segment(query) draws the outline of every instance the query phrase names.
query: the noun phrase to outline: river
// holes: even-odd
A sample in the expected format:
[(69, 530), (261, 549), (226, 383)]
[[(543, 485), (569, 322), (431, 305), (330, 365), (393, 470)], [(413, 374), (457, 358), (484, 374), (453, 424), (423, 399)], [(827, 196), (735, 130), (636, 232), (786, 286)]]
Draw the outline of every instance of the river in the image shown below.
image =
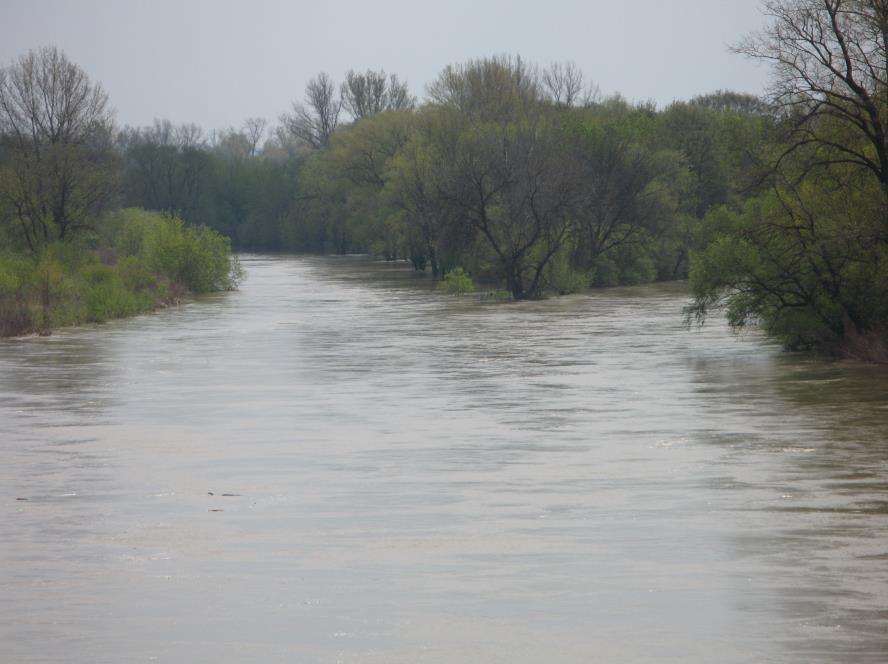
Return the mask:
[(590, 663), (880, 663), (888, 662), (888, 375), (883, 369), (787, 354), (755, 333), (734, 336), (719, 319), (689, 330), (684, 324), (685, 286), (673, 284), (613, 289), (534, 302), (500, 304), (474, 296), (447, 296), (402, 266), (360, 259), (246, 256), (243, 288), (145, 316), (0, 343), (0, 662), (27, 662)]

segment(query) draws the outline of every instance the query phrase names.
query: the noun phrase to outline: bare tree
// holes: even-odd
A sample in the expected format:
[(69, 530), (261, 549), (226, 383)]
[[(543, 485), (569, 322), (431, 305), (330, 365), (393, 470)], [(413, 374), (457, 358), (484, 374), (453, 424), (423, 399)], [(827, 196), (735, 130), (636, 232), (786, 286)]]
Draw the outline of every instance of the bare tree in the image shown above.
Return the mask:
[(191, 148), (197, 148), (202, 146), (204, 142), (204, 138), (203, 129), (194, 123), (183, 124), (175, 128), (174, 133), (174, 139), (178, 146), (184, 149)]
[(2, 209), (4, 221), (16, 224), (30, 249), (36, 252), (41, 245), (56, 238), (63, 239), (75, 230), (85, 227), (108, 199), (113, 189), (113, 152), (111, 142), (113, 121), (107, 95), (100, 85), (92, 83), (82, 69), (69, 61), (62, 51), (49, 47), (30, 52), (3, 70), (0, 80), (0, 138), (3, 156), (0, 166), (0, 196), (5, 204)]
[(417, 102), (416, 97), (410, 93), (407, 82), (401, 82), (396, 74), (391, 74), (389, 78), (388, 87), (388, 110), (411, 110), (415, 108)]
[(259, 144), (265, 134), (268, 123), (265, 118), (257, 117), (249, 118), (244, 122), (243, 131), (250, 145), (250, 156), (256, 156), (257, 152), (259, 148)]
[(556, 62), (542, 72), (541, 81), (543, 87), (552, 102), (557, 106), (568, 107), (578, 105), (588, 105), (597, 99), (599, 95), (598, 88), (592, 84), (585, 84), (582, 70), (573, 62), (560, 63)]
[(774, 22), (762, 32), (750, 36), (736, 47), (737, 52), (771, 63), (776, 71), (771, 93), (774, 103), (795, 121), (796, 132), (788, 152), (793, 152), (804, 146), (815, 148), (820, 163), (842, 163), (860, 166), (874, 174), (884, 187), (888, 188), (888, 55), (888, 0), (767, 0), (764, 4), (766, 13)]
[(346, 74), (346, 79), (341, 88), (341, 95), (344, 108), (357, 120), (375, 115), (386, 109), (387, 101), (387, 79), (384, 70), (376, 72), (369, 70), (359, 74), (350, 69)]
[(332, 80), (327, 74), (322, 72), (307, 83), (304, 104), (294, 103), (292, 113), (281, 116), (281, 122), (292, 136), (314, 149), (325, 148), (338, 124), (342, 103), (336, 94), (336, 88)]
[(346, 79), (341, 88), (341, 95), (343, 107), (356, 120), (367, 118), (387, 110), (408, 110), (414, 108), (416, 100), (410, 94), (406, 83), (401, 83), (396, 75), (387, 76), (384, 70), (375, 71), (369, 70), (363, 73), (357, 73), (350, 69), (346, 74)]

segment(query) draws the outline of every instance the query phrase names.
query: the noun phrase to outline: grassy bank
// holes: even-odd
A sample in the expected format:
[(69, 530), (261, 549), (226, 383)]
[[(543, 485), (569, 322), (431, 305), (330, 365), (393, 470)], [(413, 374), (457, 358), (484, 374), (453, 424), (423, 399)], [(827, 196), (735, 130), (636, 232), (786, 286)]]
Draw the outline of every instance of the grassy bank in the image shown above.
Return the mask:
[(158, 213), (125, 208), (103, 218), (94, 231), (70, 241), (47, 244), (37, 252), (19, 253), (8, 251), (0, 252), (0, 338), (38, 332), (44, 335), (53, 329), (65, 326), (104, 321), (150, 311), (159, 307), (177, 303), (190, 295), (235, 288), (240, 275), (239, 266), (231, 253), (229, 240), (204, 226), (185, 226), (181, 220)]

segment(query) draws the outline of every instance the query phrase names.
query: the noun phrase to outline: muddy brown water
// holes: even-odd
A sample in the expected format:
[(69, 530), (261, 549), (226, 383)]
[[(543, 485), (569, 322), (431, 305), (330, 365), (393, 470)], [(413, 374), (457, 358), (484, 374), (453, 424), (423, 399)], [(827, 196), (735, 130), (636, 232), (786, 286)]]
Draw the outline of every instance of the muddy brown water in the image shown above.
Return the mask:
[(362, 259), (247, 256), (243, 288), (147, 316), (0, 344), (0, 662), (468, 662), (883, 663), (888, 661), (888, 376), (882, 369), (786, 354), (758, 335), (735, 336), (717, 319), (690, 331), (683, 326), (684, 285), (653, 285), (514, 304), (443, 295), (404, 267)]

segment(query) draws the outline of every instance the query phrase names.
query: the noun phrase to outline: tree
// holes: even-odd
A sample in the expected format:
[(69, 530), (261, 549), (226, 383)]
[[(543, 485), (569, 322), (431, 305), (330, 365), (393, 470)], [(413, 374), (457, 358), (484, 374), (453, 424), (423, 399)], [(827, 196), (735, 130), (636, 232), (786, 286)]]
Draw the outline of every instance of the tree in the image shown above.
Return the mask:
[(434, 105), (454, 109), (470, 117), (486, 121), (506, 118), (538, 106), (544, 97), (536, 67), (529, 65), (519, 56), (500, 56), (470, 60), (462, 65), (448, 65), (428, 87), (428, 95)]
[(358, 120), (375, 115), (385, 110), (387, 103), (387, 81), (384, 71), (375, 72), (370, 70), (364, 73), (356, 73), (350, 69), (346, 74), (346, 80), (341, 87), (341, 96), (344, 108), (351, 114), (354, 119)]
[(388, 87), (388, 110), (401, 111), (409, 111), (415, 108), (417, 100), (415, 96), (410, 93), (407, 82), (401, 82), (396, 74), (392, 74), (389, 78)]
[(623, 245), (637, 241), (642, 233), (651, 228), (658, 210), (650, 204), (652, 199), (656, 200), (656, 180), (661, 168), (650, 149), (628, 136), (620, 134), (611, 127), (594, 127), (579, 128), (573, 132), (575, 152), (574, 157), (583, 185), (575, 203), (577, 231), (577, 256), (579, 264), (588, 267), (593, 265), (598, 257)]
[(453, 156), (457, 172), (453, 181), (456, 186), (449, 193), (449, 200), (486, 241), (493, 252), (500, 276), (515, 299), (538, 297), (546, 286), (546, 267), (568, 238), (571, 228), (573, 198), (577, 184), (570, 169), (564, 168), (559, 129), (547, 115), (530, 118), (519, 118), (505, 125), (488, 124), (465, 133), (456, 144)]
[(281, 122), (291, 135), (311, 148), (316, 150), (326, 148), (338, 124), (342, 103), (336, 92), (336, 87), (329, 76), (322, 72), (308, 82), (305, 93), (304, 104), (293, 103), (293, 113), (281, 115)]
[(771, 63), (775, 71), (771, 91), (773, 102), (792, 119), (795, 131), (784, 154), (788, 154), (804, 146), (813, 146), (811, 165), (848, 164), (864, 168), (877, 178), (888, 194), (888, 0), (768, 0), (764, 5), (766, 14), (773, 19), (772, 25), (759, 34), (752, 35), (735, 48), (739, 53)]
[(451, 142), (449, 138), (440, 139), (448, 134), (440, 109), (426, 108), (416, 114), (409, 138), (389, 163), (386, 173), (386, 185), (384, 194), (392, 207), (400, 212), (399, 216), (410, 256), (417, 268), (424, 268), (428, 263), (435, 278), (443, 277), (446, 272), (458, 265), (475, 239), (475, 230), (459, 212), (458, 206), (448, 204), (443, 195), (447, 190), (448, 169), (442, 168), (440, 149)]
[(248, 141), (250, 148), (250, 156), (256, 156), (260, 146), (260, 142), (265, 134), (268, 123), (266, 119), (261, 117), (253, 117), (246, 120), (243, 125), (243, 132)]
[(402, 254), (402, 240), (390, 225), (389, 208), (381, 195), (386, 183), (388, 164), (406, 142), (410, 126), (410, 113), (389, 111), (340, 129), (332, 139), (329, 149), (319, 154), (306, 172), (305, 193), (313, 199), (308, 206), (310, 220), (326, 220), (332, 233), (326, 238), (332, 250), (339, 252), (370, 249), (391, 259)]
[(696, 96), (690, 101), (690, 105), (700, 107), (718, 113), (726, 113), (749, 114), (765, 116), (772, 116), (774, 108), (765, 100), (755, 95), (727, 90), (718, 90), (709, 94)]
[(865, 358), (872, 349), (881, 349), (882, 356), (868, 357), (885, 362), (888, 304), (884, 296), (888, 285), (888, 262), (885, 238), (879, 227), (887, 212), (883, 197), (873, 190), (881, 187), (874, 178), (863, 178), (850, 165), (840, 165), (806, 176), (800, 184), (782, 186), (747, 202), (739, 213), (722, 207), (706, 217), (704, 228), (709, 236), (706, 249), (697, 255), (690, 274), (696, 303), (689, 311), (702, 315), (712, 306), (724, 306), (733, 327), (758, 324), (791, 348), (810, 348)]
[(484, 242), (498, 276), (516, 299), (539, 297), (546, 285), (546, 267), (568, 239), (572, 218), (572, 206), (578, 183), (571, 168), (565, 166), (566, 152), (560, 125), (544, 98), (536, 69), (525, 64), (521, 59), (499, 56), (445, 69), (428, 90), (440, 109), (441, 129), (435, 133), (433, 147), (438, 167), (438, 195)]
[[(156, 120), (152, 126), (140, 128), (125, 128), (118, 137), (118, 144), (123, 156), (123, 189), (124, 201), (127, 205), (162, 211), (178, 216), (191, 223), (212, 222), (212, 218), (199, 218), (201, 203), (207, 188), (211, 161), (201, 129), (194, 124), (175, 126), (167, 120)], [(223, 141), (229, 134), (225, 132), (222, 136)], [(249, 148), (242, 144), (243, 153)]]
[(18, 234), (33, 253), (54, 239), (64, 239), (87, 227), (107, 202), (114, 189), (114, 155), (111, 143), (113, 120), (107, 95), (100, 85), (92, 83), (82, 69), (69, 61), (62, 51), (50, 47), (31, 51), (0, 72), (0, 144), (3, 150), (0, 165), (0, 192), (2, 223), (17, 226)]
[(553, 63), (548, 69), (544, 70), (541, 76), (541, 82), (551, 102), (557, 106), (566, 107), (577, 105), (590, 105), (598, 96), (598, 90), (595, 85), (585, 85), (583, 72), (572, 62), (565, 63)]
[(341, 96), (343, 108), (351, 114), (354, 120), (360, 120), (383, 112), (387, 110), (411, 110), (415, 105), (416, 100), (409, 92), (407, 84), (399, 81), (397, 75), (386, 76), (385, 70), (374, 71), (368, 70), (363, 73), (357, 73), (353, 70), (349, 70), (346, 74), (346, 79), (341, 88)]
[(690, 310), (700, 317), (713, 307), (726, 307), (729, 320), (735, 327), (757, 322), (790, 347), (806, 347), (859, 358), (888, 362), (888, 259), (888, 148), (886, 144), (888, 96), (888, 2), (881, 0), (770, 0), (764, 4), (774, 23), (763, 32), (747, 39), (737, 48), (741, 53), (773, 63), (772, 103), (781, 111), (785, 133), (778, 137), (770, 181), (772, 189), (748, 201), (741, 210), (713, 209), (702, 226), (708, 247), (694, 259), (690, 275), (696, 300)]

